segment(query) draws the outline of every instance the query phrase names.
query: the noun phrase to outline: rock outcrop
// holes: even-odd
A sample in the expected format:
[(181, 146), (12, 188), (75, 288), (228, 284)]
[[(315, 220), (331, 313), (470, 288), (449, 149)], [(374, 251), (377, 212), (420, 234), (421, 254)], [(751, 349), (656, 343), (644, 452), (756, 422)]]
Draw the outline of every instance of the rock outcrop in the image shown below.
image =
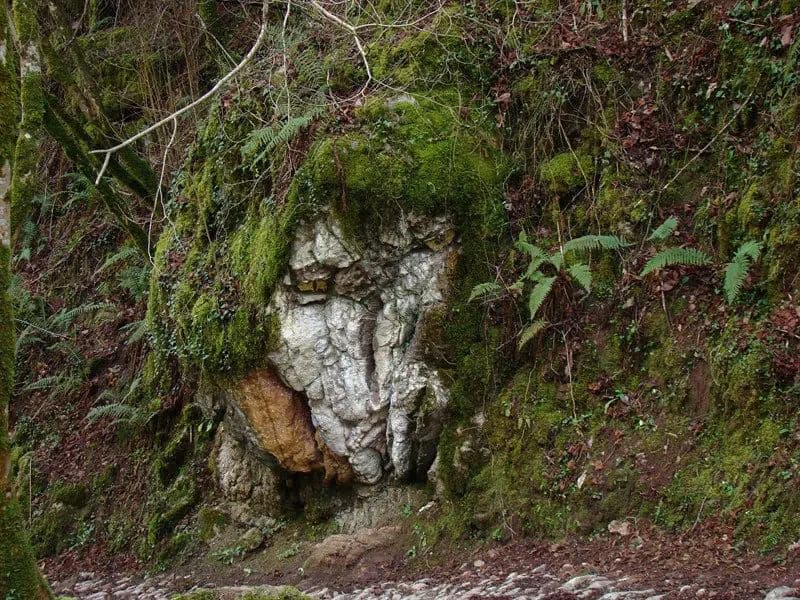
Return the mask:
[(446, 271), (455, 251), (453, 228), (447, 219), (419, 219), (409, 216), (365, 242), (356, 242), (345, 235), (339, 222), (330, 215), (300, 225), (292, 245), (288, 271), (266, 310), (275, 323), (268, 368), (255, 371), (228, 390), (226, 425), (229, 434), (262, 452), (286, 471), (304, 473), (324, 470), (327, 482), (347, 483), (353, 479), (370, 484), (380, 481), (388, 468), (400, 479), (424, 475), (433, 461), (447, 394), (437, 372), (426, 364), (418, 348), (419, 333), (431, 308), (441, 302), (447, 285)]
[[(313, 423), (322, 441), (333, 454), (347, 458), (359, 482), (374, 483), (381, 479), (388, 461), (398, 478), (409, 478), (418, 466), (426, 470), (435, 456), (429, 451), (418, 452), (417, 440), (435, 440), (442, 422), (429, 415), (438, 414), (446, 402), (446, 393), (436, 371), (427, 366), (417, 351), (417, 335), (429, 309), (443, 300), (446, 268), (453, 249), (453, 228), (446, 219), (416, 219), (409, 216), (390, 230), (375, 233), (375, 239), (359, 244), (348, 239), (336, 219), (330, 216), (300, 226), (292, 246), (288, 272), (268, 309), (279, 322), (277, 342), (268, 359), (287, 384), (307, 397)], [(421, 456), (426, 465), (416, 465), (416, 456)]]

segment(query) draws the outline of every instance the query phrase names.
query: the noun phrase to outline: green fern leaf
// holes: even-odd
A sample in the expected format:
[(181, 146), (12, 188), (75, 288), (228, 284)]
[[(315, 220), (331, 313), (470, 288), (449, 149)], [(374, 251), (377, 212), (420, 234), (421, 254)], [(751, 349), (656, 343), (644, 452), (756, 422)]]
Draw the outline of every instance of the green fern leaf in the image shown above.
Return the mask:
[(737, 250), (734, 257), (734, 260), (740, 260), (748, 258), (752, 261), (757, 261), (760, 256), (762, 244), (751, 240), (743, 243)]
[(587, 293), (591, 293), (592, 279), (592, 274), (589, 265), (582, 263), (578, 263), (569, 267), (568, 271), (571, 276)]
[(127, 261), (129, 258), (134, 257), (138, 259), (141, 258), (140, 250), (134, 246), (124, 246), (107, 258), (101, 266), (96, 270), (95, 275), (98, 275), (117, 263)]
[(55, 331), (63, 331), (71, 325), (78, 317), (83, 316), (101, 311), (110, 311), (114, 309), (114, 305), (110, 303), (88, 303), (69, 309), (63, 309), (51, 316), (48, 322), (48, 328)]
[(128, 404), (120, 403), (113, 403), (92, 408), (86, 416), (85, 420), (91, 423), (98, 421), (104, 418), (111, 418), (114, 422), (125, 421), (132, 421), (136, 420), (138, 409)]
[(539, 269), (544, 262), (546, 262), (546, 258), (533, 258), (527, 267), (525, 275), (524, 274), (523, 278), (531, 280), (535, 279), (537, 272), (538, 274)]
[(749, 241), (742, 244), (735, 254), (733, 259), (726, 267), (724, 281), (724, 292), (726, 299), (729, 304), (733, 304), (737, 298), (741, 291), (751, 266), (754, 261), (758, 260), (761, 252), (761, 244), (754, 241)]
[(556, 278), (557, 277), (544, 277), (533, 288), (529, 297), (529, 307), (531, 319), (534, 319), (537, 313), (551, 291)]
[(477, 285), (473, 288), (467, 302), (471, 302), (476, 299), (485, 296), (499, 293), (501, 291), (502, 287), (495, 282), (485, 282)]
[(710, 257), (701, 251), (691, 248), (668, 248), (658, 253), (646, 263), (640, 274), (643, 277), (655, 271), (666, 267), (682, 265), (689, 266), (702, 266), (707, 264), (711, 261)]
[(540, 319), (535, 321), (525, 328), (521, 333), (518, 342), (518, 350), (520, 350), (528, 343), (532, 340), (547, 327), (548, 323), (547, 321)]
[(678, 225), (678, 220), (673, 215), (667, 219), (648, 236), (647, 241), (662, 241), (668, 238), (676, 229)]
[(602, 249), (618, 250), (631, 245), (615, 235), (586, 235), (567, 241), (563, 247), (563, 252), (585, 252)]
[(561, 271), (564, 265), (564, 255), (560, 252), (556, 252), (549, 257), (548, 257), (547, 261), (554, 266), (557, 271)]
[(243, 146), (241, 152), (243, 159), (247, 159), (257, 163), (262, 160), (278, 146), (288, 143), (299, 131), (309, 125), (313, 119), (313, 115), (303, 115), (283, 121), (277, 125), (265, 127), (251, 132)]

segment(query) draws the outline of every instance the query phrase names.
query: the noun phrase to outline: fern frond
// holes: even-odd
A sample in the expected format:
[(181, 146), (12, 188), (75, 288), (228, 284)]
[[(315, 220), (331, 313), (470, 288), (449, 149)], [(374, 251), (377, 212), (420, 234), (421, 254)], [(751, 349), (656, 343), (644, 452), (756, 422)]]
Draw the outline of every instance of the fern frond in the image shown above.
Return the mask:
[(95, 275), (97, 275), (103, 272), (109, 268), (120, 262), (126, 261), (130, 258), (134, 257), (139, 258), (141, 257), (140, 252), (135, 246), (124, 246), (107, 258), (101, 266), (96, 270)]
[(737, 250), (734, 256), (734, 261), (750, 258), (751, 261), (757, 261), (760, 256), (762, 245), (761, 243), (751, 240), (743, 243)]
[(730, 304), (734, 303), (741, 291), (751, 266), (754, 261), (758, 260), (761, 250), (761, 244), (754, 241), (749, 241), (742, 244), (735, 254), (733, 259), (726, 267), (724, 281), (724, 292), (726, 301)]
[(568, 272), (571, 276), (587, 293), (591, 293), (592, 279), (592, 274), (589, 265), (582, 263), (578, 263), (568, 267)]
[(671, 266), (685, 265), (686, 266), (702, 266), (707, 264), (711, 261), (710, 257), (701, 251), (691, 248), (668, 248), (658, 253), (646, 263), (640, 274), (643, 277), (659, 269)]
[(545, 277), (538, 282), (533, 288), (529, 297), (529, 307), (531, 319), (534, 319), (537, 313), (551, 291), (556, 278), (557, 277)]
[(559, 250), (550, 256), (547, 260), (557, 271), (561, 271), (563, 267), (564, 263), (564, 256)]
[(532, 340), (548, 326), (548, 322), (542, 319), (539, 319), (527, 326), (521, 333), (518, 342), (518, 350), (520, 350), (528, 343)]
[(668, 238), (676, 229), (678, 225), (678, 220), (673, 216), (668, 218), (648, 236), (647, 241), (662, 241)]
[(468, 299), (468, 303), (476, 299), (482, 297), (493, 294), (499, 293), (503, 288), (495, 282), (487, 282), (476, 285), (472, 290)]
[(28, 391), (49, 390), (49, 396), (52, 397), (58, 394), (67, 394), (78, 388), (83, 382), (83, 377), (77, 373), (62, 374), (47, 376), (42, 378), (23, 387), (23, 391), (30, 392)]
[(120, 328), (121, 331), (125, 332), (128, 336), (124, 343), (127, 345), (133, 345), (144, 339), (148, 331), (146, 321), (147, 320), (143, 319), (128, 324)]
[(87, 303), (71, 309), (63, 309), (51, 316), (48, 322), (49, 328), (56, 331), (62, 331), (71, 325), (78, 317), (104, 310), (114, 309), (114, 305), (110, 303)]
[(563, 252), (585, 252), (602, 249), (618, 250), (630, 246), (630, 243), (626, 242), (617, 236), (609, 235), (586, 235), (567, 241), (563, 246)]
[(546, 253), (539, 247), (529, 242), (523, 231), (515, 242), (515, 248), (529, 255), (533, 259), (546, 257)]
[(278, 146), (286, 144), (302, 129), (309, 125), (313, 119), (313, 115), (302, 115), (281, 122), (275, 126), (268, 126), (251, 132), (242, 148), (241, 153), (243, 158), (257, 162), (261, 161), (273, 150)]
[(542, 264), (547, 261), (546, 257), (537, 257), (532, 259), (527, 268), (524, 277), (525, 279), (534, 280)]
[(118, 402), (116, 403), (108, 404), (92, 408), (86, 416), (85, 420), (91, 423), (98, 421), (104, 418), (111, 418), (114, 422), (125, 421), (132, 421), (136, 420), (137, 414), (139, 409), (131, 405)]

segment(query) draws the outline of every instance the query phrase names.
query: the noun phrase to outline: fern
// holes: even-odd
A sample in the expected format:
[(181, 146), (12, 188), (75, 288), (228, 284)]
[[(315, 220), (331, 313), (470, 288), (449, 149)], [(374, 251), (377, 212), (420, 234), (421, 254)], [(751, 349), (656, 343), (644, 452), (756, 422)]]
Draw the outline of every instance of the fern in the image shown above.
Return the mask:
[(564, 255), (559, 251), (551, 255), (547, 260), (557, 271), (562, 271), (564, 264)]
[(49, 390), (48, 397), (52, 398), (58, 395), (66, 395), (77, 389), (84, 382), (84, 377), (79, 373), (74, 372), (65, 374), (63, 373), (44, 377), (23, 387), (23, 391), (27, 392), (43, 390)]
[(515, 245), (517, 249), (526, 253), (533, 259), (546, 257), (546, 253), (539, 247), (529, 242), (525, 233), (521, 232), (518, 239), (516, 240)]
[(710, 257), (701, 251), (691, 248), (667, 248), (657, 254), (646, 263), (640, 275), (642, 278), (656, 270), (671, 266), (685, 265), (688, 266), (702, 266), (707, 264), (711, 261)]
[(578, 263), (568, 268), (568, 272), (574, 281), (575, 280), (587, 293), (591, 293), (592, 279), (592, 274), (589, 265), (582, 263)]
[(760, 255), (762, 246), (759, 242), (749, 241), (742, 244), (736, 252), (732, 260), (726, 267), (724, 281), (724, 293), (727, 301), (730, 305), (736, 300), (741, 291), (748, 273), (753, 262), (757, 261)]
[(134, 246), (124, 246), (107, 258), (101, 266), (96, 270), (95, 275), (99, 274), (118, 263), (126, 261), (131, 258), (140, 258), (141, 256), (139, 249)]
[(471, 302), (478, 298), (498, 293), (502, 290), (501, 286), (495, 282), (485, 282), (477, 285), (473, 288), (467, 302)]
[(533, 322), (521, 332), (518, 342), (518, 350), (520, 350), (546, 328), (548, 324), (548, 322), (542, 319), (540, 319)]
[(673, 216), (668, 218), (648, 236), (647, 241), (662, 241), (668, 238), (676, 229), (678, 225), (678, 220)]
[(111, 418), (114, 423), (122, 421), (136, 421), (140, 409), (128, 404), (117, 402), (92, 408), (86, 416), (85, 420), (91, 423), (98, 421), (104, 418)]
[(120, 328), (121, 331), (127, 334), (127, 338), (124, 343), (127, 345), (133, 345), (144, 339), (148, 332), (146, 320), (142, 319), (125, 325)]
[(104, 310), (110, 310), (114, 308), (114, 305), (110, 303), (87, 303), (71, 309), (63, 309), (51, 316), (48, 322), (49, 328), (58, 331), (63, 331), (69, 327), (78, 317)]
[(261, 161), (278, 146), (286, 144), (301, 130), (309, 125), (314, 118), (314, 114), (307, 114), (283, 121), (276, 126), (270, 126), (258, 129), (250, 133), (241, 151), (242, 158), (256, 163)]
[(557, 277), (543, 277), (533, 288), (529, 297), (529, 307), (531, 319), (534, 319), (537, 313), (550, 293)]
[(586, 235), (567, 241), (563, 247), (563, 252), (584, 252), (602, 249), (618, 250), (630, 246), (630, 243), (626, 242), (617, 236), (609, 235)]

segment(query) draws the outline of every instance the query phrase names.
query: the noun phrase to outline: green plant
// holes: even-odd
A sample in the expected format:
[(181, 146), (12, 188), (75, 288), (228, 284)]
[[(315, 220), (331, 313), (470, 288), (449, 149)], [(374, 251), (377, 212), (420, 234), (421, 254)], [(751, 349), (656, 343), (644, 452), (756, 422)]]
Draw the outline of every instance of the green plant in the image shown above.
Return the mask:
[(216, 551), (212, 553), (212, 557), (226, 565), (231, 565), (238, 559), (243, 557), (246, 553), (246, 549), (244, 547), (236, 545), (238, 546), (227, 547)]
[(287, 560), (294, 557), (298, 555), (300, 551), (300, 543), (295, 543), (290, 546), (277, 554), (276, 556), (278, 560), (283, 561)]
[(242, 158), (250, 161), (254, 164), (260, 162), (270, 155), (277, 146), (287, 144), (295, 135), (308, 126), (321, 111), (317, 110), (305, 115), (294, 117), (275, 125), (265, 127), (252, 131), (249, 135), (241, 150)]
[(754, 241), (746, 241), (737, 250), (731, 262), (728, 263), (725, 269), (724, 284), (724, 292), (727, 302), (730, 304), (734, 303), (742, 289), (745, 280), (753, 262), (757, 261), (760, 255), (762, 245)]
[(644, 277), (658, 270), (672, 266), (704, 266), (711, 262), (710, 256), (699, 250), (691, 248), (668, 248), (658, 252), (655, 256), (648, 260), (641, 272), (639, 276)]
[(157, 406), (151, 403), (140, 405), (134, 404), (133, 401), (140, 397), (142, 377), (138, 376), (129, 383), (124, 383), (117, 387), (107, 389), (98, 396), (97, 401), (112, 400), (106, 404), (95, 406), (87, 413), (85, 420), (91, 424), (105, 418), (110, 418), (113, 424), (118, 425), (122, 424), (135, 428), (144, 426), (154, 417), (157, 411)]
[[(684, 265), (689, 266), (703, 266), (711, 263), (711, 258), (703, 252), (694, 248), (668, 247), (658, 252), (646, 262), (639, 276), (644, 277), (656, 271), (672, 266)], [(654, 242), (662, 242), (673, 233), (679, 224), (675, 217), (669, 217), (647, 237), (647, 241)]]
[[(518, 346), (519, 350), (548, 327), (548, 321), (537, 317), (559, 281), (582, 288), (587, 294), (591, 293), (592, 283), (592, 273), (589, 264), (583, 261), (583, 257), (589, 252), (600, 249), (619, 250), (631, 245), (618, 237), (611, 235), (585, 235), (568, 241), (552, 254), (531, 243), (523, 230), (514, 244), (516, 249), (526, 254), (529, 260), (525, 273), (508, 290), (519, 295), (529, 286), (528, 303), (530, 318), (530, 324), (519, 333)], [(502, 286), (493, 281), (476, 285), (470, 294), (469, 301), (491, 295), (496, 295), (502, 291)]]

